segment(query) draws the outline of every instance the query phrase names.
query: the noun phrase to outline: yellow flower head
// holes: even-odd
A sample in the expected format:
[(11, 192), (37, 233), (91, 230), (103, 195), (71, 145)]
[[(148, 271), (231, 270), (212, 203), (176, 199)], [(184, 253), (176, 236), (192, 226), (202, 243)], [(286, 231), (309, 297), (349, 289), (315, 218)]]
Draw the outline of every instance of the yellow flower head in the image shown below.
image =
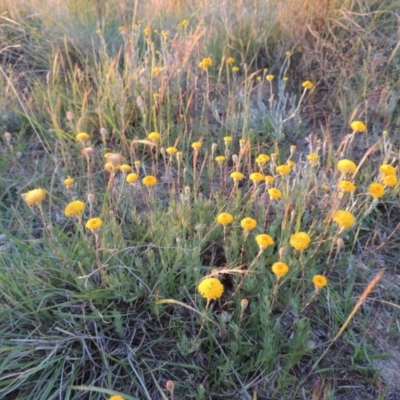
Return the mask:
[(310, 90), (314, 88), (314, 84), (311, 81), (307, 80), (302, 83), (302, 87), (306, 89), (310, 89)]
[(131, 173), (126, 176), (126, 182), (130, 184), (133, 183), (135, 183), (138, 179), (139, 178), (137, 174), (135, 173)]
[(270, 156), (266, 154), (261, 154), (255, 159), (256, 163), (260, 166), (264, 165), (266, 162), (270, 161)]
[(307, 158), (310, 161), (311, 165), (316, 165), (314, 164), (318, 161), (319, 157), (317, 153), (312, 153), (308, 155)]
[(286, 76), (284, 78), (283, 76), (283, 81), (286, 82), (290, 79)]
[(118, 168), (119, 165), (114, 166), (112, 163), (108, 162), (107, 161), (104, 165), (104, 170), (108, 171), (110, 171), (108, 172), (113, 171)]
[(103, 223), (102, 219), (98, 218), (90, 218), (86, 223), (86, 228), (93, 231), (99, 229), (103, 224)]
[(225, 136), (224, 139), (225, 144), (227, 145), (232, 142), (232, 137), (230, 136)]
[(276, 172), (281, 175), (286, 175), (291, 173), (291, 166), (287, 165), (280, 165), (276, 167)]
[(215, 160), (219, 163), (223, 163), (226, 159), (226, 157), (224, 156), (219, 156), (215, 157)]
[(171, 155), (172, 155), (178, 152), (178, 149), (175, 147), (168, 147), (166, 150), (167, 153)]
[(189, 22), (187, 19), (182, 20), (178, 25), (178, 28), (184, 29), (188, 26)]
[(129, 165), (127, 164), (123, 164), (118, 167), (119, 170), (125, 173), (130, 172), (132, 169), (133, 168)]
[(345, 229), (349, 228), (354, 225), (354, 224), (356, 220), (353, 214), (347, 211), (343, 210), (337, 210), (333, 215), (333, 219), (341, 228), (345, 228)]
[(78, 141), (82, 141), (81, 142), (89, 140), (90, 138), (89, 134), (88, 134), (85, 132), (81, 132), (77, 134), (75, 138), (77, 142)]
[(312, 280), (313, 284), (315, 285), (317, 289), (319, 289), (326, 286), (327, 284), (327, 278), (322, 275), (315, 275)]
[(239, 67), (237, 66), (233, 66), (232, 68), (232, 72), (237, 73), (239, 71)]
[(366, 129), (366, 125), (361, 121), (353, 121), (350, 126), (356, 132), (364, 132)]
[(392, 187), (396, 186), (398, 182), (398, 179), (396, 175), (388, 175), (383, 178), (383, 183), (385, 186)]
[(193, 149), (197, 150), (201, 148), (202, 146), (202, 142), (198, 142), (200, 141), (196, 142), (193, 142), (191, 146)]
[(35, 205), (39, 205), (42, 203), (46, 196), (46, 191), (41, 188), (37, 188), (39, 189), (34, 189), (25, 193), (21, 194), (22, 197), (25, 202), (30, 206)]
[(198, 290), (202, 297), (209, 301), (210, 300), (214, 300), (219, 299), (222, 295), (224, 291), (224, 287), (222, 283), (216, 278), (205, 278), (200, 282), (198, 286)]
[(275, 180), (275, 178), (274, 177), (270, 175), (266, 175), (265, 177), (265, 181), (270, 184), (272, 184)]
[(81, 201), (77, 200), (75, 201), (73, 201), (68, 204), (67, 205), (64, 212), (67, 217), (73, 217), (82, 214), (85, 208), (85, 203)]
[(286, 165), (290, 167), (291, 168), (293, 168), (294, 167), (296, 163), (292, 160), (287, 160)]
[(74, 179), (70, 177), (68, 177), (68, 178), (63, 181), (65, 182), (63, 182), (66, 187), (66, 188), (70, 188), (74, 183)]
[(289, 268), (286, 263), (281, 262), (277, 262), (273, 264), (271, 268), (273, 273), (279, 278), (284, 276), (289, 272)]
[(267, 79), (270, 83), (274, 78), (274, 75), (267, 75), (266, 77), (266, 81)]
[(213, 65), (213, 62), (211, 58), (205, 58), (199, 63), (199, 67), (205, 69), (207, 69)]
[(282, 198), (282, 193), (279, 189), (275, 188), (270, 188), (269, 190), (268, 188), (268, 193), (271, 199), (278, 199)]
[(151, 175), (147, 175), (149, 176), (145, 176), (142, 180), (143, 185), (147, 187), (151, 187), (157, 184), (157, 178)]
[(241, 172), (235, 171), (230, 174), (230, 177), (234, 179), (234, 181), (239, 181), (243, 179), (244, 177), (244, 176)]
[(290, 245), (297, 250), (301, 251), (310, 246), (311, 240), (310, 236), (305, 232), (298, 232), (290, 236)]
[(222, 213), (218, 215), (216, 220), (217, 220), (218, 223), (224, 226), (225, 226), (229, 224), (233, 221), (233, 217), (231, 214), (227, 213)]
[(148, 138), (152, 141), (154, 142), (161, 139), (161, 134), (158, 132), (152, 132), (148, 134)]
[(396, 168), (389, 164), (382, 164), (379, 169), (380, 173), (381, 173), (386, 176), (391, 175), (396, 175)]
[(381, 183), (375, 182), (369, 185), (368, 191), (369, 193), (372, 197), (377, 199), (382, 197), (385, 193), (385, 191), (384, 187)]
[(354, 192), (356, 188), (356, 187), (352, 182), (345, 180), (343, 180), (339, 182), (339, 187), (342, 191), (347, 192)]
[(155, 76), (159, 74), (163, 69), (162, 67), (154, 67), (152, 70), (152, 74)]
[(246, 231), (250, 231), (257, 227), (257, 221), (254, 219), (247, 217), (241, 220), (241, 224), (242, 228)]
[(124, 398), (122, 396), (118, 395), (114, 395), (110, 397), (109, 400), (124, 400)]
[(256, 172), (251, 174), (250, 175), (250, 180), (251, 180), (255, 183), (257, 183), (263, 181), (265, 180), (263, 179), (265, 179), (263, 174)]
[(229, 64), (233, 64), (235, 61), (236, 60), (232, 57), (228, 57), (226, 60), (226, 63)]
[(272, 237), (266, 234), (260, 234), (256, 236), (256, 241), (260, 248), (260, 250), (263, 250), (269, 246), (273, 245), (274, 243), (274, 241)]
[(340, 172), (347, 173), (353, 173), (356, 171), (357, 167), (357, 166), (353, 161), (346, 159), (341, 159), (343, 160), (339, 160), (337, 164), (337, 167)]

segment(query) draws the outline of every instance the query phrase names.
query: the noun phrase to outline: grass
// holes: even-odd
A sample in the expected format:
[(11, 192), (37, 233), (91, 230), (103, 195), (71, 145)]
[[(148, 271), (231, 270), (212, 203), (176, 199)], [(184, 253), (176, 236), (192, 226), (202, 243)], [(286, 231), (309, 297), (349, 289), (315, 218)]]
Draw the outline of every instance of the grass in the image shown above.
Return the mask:
[[(0, 180), (0, 393), (4, 398), (33, 399), (205, 399), (338, 399), (359, 398), (384, 399), (396, 390), (396, 382), (381, 377), (373, 360), (385, 361), (390, 343), (398, 336), (397, 309), (398, 210), (399, 188), (396, 179), (399, 115), (396, 108), (400, 97), (396, 77), (400, 69), (397, 24), (400, 11), (395, 2), (354, 1), (326, 2), (288, 0), (276, 5), (256, 0), (219, 4), (207, 1), (91, 2), (37, 0), (14, 2), (2, 0), (0, 42), (0, 124), (4, 133), (1, 140)], [(222, 283), (224, 293), (203, 291), (201, 282), (216, 282)], [(260, 248), (259, 234), (268, 234), (274, 243)], [(232, 221), (223, 225), (217, 219), (221, 213), (231, 213)], [(101, 226), (87, 229), (87, 222), (94, 217)], [(253, 225), (242, 228), (244, 218), (253, 218)], [(340, 166), (344, 159), (352, 160), (347, 171)], [(338, 210), (352, 213), (338, 221)], [(154, 184), (147, 187), (145, 177), (151, 176)]]

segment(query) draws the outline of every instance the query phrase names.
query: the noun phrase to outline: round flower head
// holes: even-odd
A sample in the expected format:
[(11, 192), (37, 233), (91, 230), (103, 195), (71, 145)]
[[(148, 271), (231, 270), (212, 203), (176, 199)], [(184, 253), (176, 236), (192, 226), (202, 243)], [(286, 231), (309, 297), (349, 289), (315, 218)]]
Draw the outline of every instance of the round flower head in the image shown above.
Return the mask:
[(85, 132), (81, 132), (77, 134), (75, 138), (77, 142), (78, 141), (82, 141), (81, 142), (89, 140), (90, 138), (89, 134), (88, 134)]
[(276, 167), (276, 172), (281, 175), (286, 175), (290, 173), (291, 171), (291, 167), (288, 165), (280, 165)]
[(133, 168), (129, 165), (127, 164), (123, 164), (118, 167), (119, 170), (125, 173), (130, 172), (132, 169)]
[(237, 171), (230, 173), (230, 177), (234, 179), (235, 181), (239, 181), (243, 179), (244, 177), (245, 176), (241, 173)]
[(366, 125), (361, 121), (353, 121), (350, 126), (356, 132), (364, 132), (366, 129)]
[(268, 193), (270, 197), (270, 199), (278, 199), (282, 198), (282, 192), (278, 189), (274, 188), (270, 188), (269, 190), (268, 188)]
[(309, 247), (311, 240), (310, 236), (305, 232), (299, 232), (292, 235), (291, 234), (290, 241), (290, 245), (297, 250), (301, 251)]
[(205, 69), (207, 69), (213, 65), (213, 62), (211, 58), (205, 58), (199, 63), (199, 67)]
[(285, 263), (281, 262), (277, 262), (273, 264), (271, 268), (273, 273), (279, 278), (284, 276), (289, 272), (289, 268)]
[(270, 75), (272, 74), (266, 76), (266, 81), (267, 79), (270, 83), (274, 78), (274, 75)]
[(258, 155), (258, 156), (255, 161), (256, 161), (256, 162), (259, 166), (264, 164), (269, 161), (270, 161), (270, 156), (266, 154), (262, 154)]
[(193, 149), (197, 150), (201, 148), (202, 146), (202, 142), (193, 142), (191, 146)]
[(384, 164), (380, 166), (379, 170), (382, 174), (386, 176), (391, 175), (396, 175), (396, 168), (389, 164)]
[(104, 170), (108, 171), (110, 172), (115, 170), (117, 166), (119, 165), (115, 166), (111, 163), (110, 162), (106, 162), (104, 165)]
[(250, 180), (251, 180), (255, 183), (257, 183), (263, 181), (265, 180), (263, 179), (265, 179), (263, 174), (256, 172), (251, 174), (250, 175)]
[(290, 167), (291, 168), (295, 166), (295, 162), (292, 160), (287, 160), (287, 161), (286, 165)]
[(218, 223), (224, 226), (225, 226), (229, 224), (233, 221), (233, 217), (231, 214), (227, 213), (222, 213), (218, 215), (216, 220), (217, 220)]
[(327, 278), (322, 275), (315, 275), (312, 280), (313, 284), (315, 285), (317, 289), (319, 289), (326, 286), (327, 284)]
[(233, 57), (229, 57), (226, 59), (226, 63), (229, 64), (231, 64), (235, 63), (235, 59)]
[(131, 173), (126, 176), (126, 182), (130, 184), (133, 183), (134, 183), (138, 180), (139, 176), (135, 173)]
[(70, 188), (74, 183), (74, 179), (70, 177), (68, 177), (68, 178), (63, 181), (63, 182), (66, 187), (66, 188)]
[(157, 184), (157, 178), (151, 175), (147, 175), (149, 176), (145, 176), (142, 180), (143, 185), (147, 187), (151, 187)]
[(118, 395), (114, 395), (110, 397), (109, 400), (124, 400), (124, 398), (122, 396)]
[(314, 86), (314, 85), (311, 81), (307, 80), (308, 81), (305, 81), (302, 83), (302, 87), (306, 89), (310, 89), (311, 90)]
[(152, 132), (148, 134), (148, 138), (152, 141), (154, 141), (154, 142), (161, 139), (161, 134), (157, 132)]
[(352, 161), (347, 159), (343, 159), (339, 161), (338, 160), (337, 167), (340, 172), (347, 173), (353, 173), (355, 172), (357, 168), (356, 164)]
[(260, 248), (260, 250), (263, 250), (269, 246), (273, 245), (274, 243), (274, 241), (272, 237), (266, 234), (261, 234), (256, 236), (256, 241)]
[(349, 181), (344, 180), (339, 182), (339, 187), (342, 191), (347, 192), (354, 192), (356, 188), (356, 187), (353, 183)]
[(241, 225), (244, 230), (247, 231), (253, 230), (257, 225), (257, 221), (254, 219), (247, 217), (241, 220)]
[(307, 158), (310, 162), (312, 166), (313, 165), (318, 161), (319, 157), (317, 153), (312, 153), (308, 155)]
[(81, 201), (77, 200), (78, 201), (73, 201), (68, 204), (67, 205), (64, 212), (67, 217), (73, 217), (82, 214), (85, 208), (85, 203)]
[(333, 219), (341, 228), (345, 228), (345, 229), (349, 228), (354, 225), (354, 224), (356, 220), (353, 214), (347, 211), (343, 210), (337, 210), (333, 215)]
[(46, 191), (41, 188), (37, 188), (39, 189), (34, 189), (25, 193), (21, 194), (22, 197), (25, 202), (30, 206), (35, 205), (39, 206), (42, 203), (46, 196)]
[(215, 160), (219, 163), (223, 163), (226, 159), (226, 157), (224, 156), (219, 156), (215, 157)]
[(237, 72), (239, 71), (239, 67), (237, 66), (233, 66), (232, 68), (232, 72), (236, 73)]
[(214, 300), (219, 299), (222, 295), (224, 291), (224, 287), (222, 283), (216, 278), (205, 278), (200, 282), (198, 286), (198, 290), (202, 297), (209, 301), (210, 300)]
[(392, 187), (396, 186), (398, 182), (396, 175), (388, 175), (383, 178), (383, 183), (385, 186)]
[(178, 152), (178, 149), (175, 147), (168, 147), (166, 150), (166, 152), (170, 155), (172, 155)]
[(225, 136), (224, 139), (224, 141), (226, 145), (232, 142), (232, 137), (230, 136)]
[(99, 218), (90, 218), (86, 223), (86, 228), (93, 231), (98, 229), (103, 225), (103, 221)]
[(385, 190), (383, 185), (381, 183), (373, 182), (375, 183), (371, 183), (368, 188), (368, 191), (371, 196), (376, 199), (380, 198), (385, 194)]
[(265, 181), (270, 184), (274, 183), (275, 179), (274, 177), (270, 175), (266, 175), (265, 177)]

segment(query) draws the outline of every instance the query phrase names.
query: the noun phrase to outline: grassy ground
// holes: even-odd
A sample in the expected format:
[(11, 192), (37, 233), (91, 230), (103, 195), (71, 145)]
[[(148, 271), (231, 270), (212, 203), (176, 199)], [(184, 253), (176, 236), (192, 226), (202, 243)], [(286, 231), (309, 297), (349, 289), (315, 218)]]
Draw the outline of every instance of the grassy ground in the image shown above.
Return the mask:
[(398, 24), (400, 8), (395, 1), (279, 1), (244, 0), (233, 2), (163, 0), (106, 2), (67, 0), (0, 1), (0, 176), (0, 395), (6, 399), (261, 399), (393, 399), (399, 392), (399, 274), (400, 210), (397, 177), (400, 115), (398, 111), (400, 61)]

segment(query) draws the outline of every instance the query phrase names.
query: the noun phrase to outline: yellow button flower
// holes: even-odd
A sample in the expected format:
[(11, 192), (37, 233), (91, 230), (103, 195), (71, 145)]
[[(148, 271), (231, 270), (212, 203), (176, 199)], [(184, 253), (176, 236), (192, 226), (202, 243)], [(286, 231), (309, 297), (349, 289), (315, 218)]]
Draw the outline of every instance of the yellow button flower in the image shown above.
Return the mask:
[(166, 152), (170, 155), (172, 155), (178, 152), (178, 149), (175, 147), (168, 147), (166, 150)]
[(202, 142), (193, 142), (191, 146), (193, 149), (197, 150), (201, 148), (202, 146)]
[(277, 262), (273, 264), (271, 268), (273, 273), (279, 278), (284, 276), (289, 272), (289, 268), (286, 263), (281, 262)]
[(265, 180), (263, 179), (265, 179), (263, 174), (256, 172), (251, 174), (250, 175), (250, 180), (251, 180), (255, 183), (257, 183), (263, 181)]
[(217, 156), (216, 158), (215, 156), (215, 161), (217, 161), (219, 163), (223, 163), (226, 159), (226, 157), (224, 156)]
[(352, 182), (344, 180), (343, 180), (339, 182), (339, 187), (342, 191), (347, 192), (354, 192), (356, 188), (356, 187)]
[(130, 184), (133, 183), (134, 183), (138, 180), (139, 176), (135, 173), (131, 173), (126, 176), (126, 182)]
[(226, 63), (229, 64), (233, 64), (235, 61), (236, 60), (232, 57), (228, 57), (226, 60)]
[(282, 198), (282, 192), (278, 189), (274, 188), (270, 188), (269, 190), (268, 188), (268, 193), (271, 199), (278, 199)]
[(98, 218), (90, 218), (86, 223), (86, 228), (93, 231), (99, 229), (103, 224), (103, 223), (102, 219)]
[(270, 175), (266, 175), (265, 177), (265, 181), (270, 184), (274, 183), (275, 179), (274, 177)]
[(380, 166), (379, 170), (382, 174), (386, 176), (391, 175), (396, 175), (396, 168), (389, 164), (384, 164)]
[(241, 224), (242, 228), (246, 231), (250, 231), (257, 227), (257, 222), (255, 219), (248, 217), (245, 218), (241, 220)]
[(302, 83), (302, 87), (306, 89), (310, 89), (310, 90), (314, 88), (314, 84), (311, 81), (307, 80)]
[(205, 69), (207, 69), (213, 65), (213, 62), (211, 58), (205, 58), (199, 63), (199, 67)]
[(235, 171), (230, 174), (230, 177), (234, 179), (235, 182), (236, 180), (236, 182), (241, 180), (245, 177), (244, 176), (241, 172)]
[(70, 177), (68, 177), (68, 178), (63, 181), (63, 182), (66, 187), (66, 188), (70, 188), (74, 183), (74, 179)]
[(158, 132), (152, 132), (148, 134), (148, 138), (152, 141), (154, 142), (160, 140), (161, 138), (161, 134)]
[(343, 210), (337, 210), (333, 215), (333, 219), (341, 228), (345, 228), (345, 229), (349, 228), (354, 225), (354, 224), (356, 220), (353, 214), (350, 212)]
[(385, 190), (383, 185), (379, 183), (375, 182), (369, 185), (368, 191), (369, 193), (372, 197), (377, 199), (380, 198), (385, 194)]
[(119, 166), (118, 169), (123, 172), (126, 173), (130, 171), (131, 171), (132, 167), (130, 165), (126, 164), (123, 164)]
[(122, 396), (118, 395), (114, 395), (110, 397), (109, 400), (124, 400), (124, 398)]
[(260, 248), (260, 250), (263, 250), (269, 246), (273, 245), (274, 243), (274, 241), (272, 237), (266, 234), (260, 234), (256, 236), (256, 241)]
[(279, 174), (283, 176), (284, 175), (290, 174), (291, 170), (291, 167), (288, 165), (280, 165), (276, 167), (276, 172)]
[(198, 286), (198, 290), (202, 297), (209, 301), (219, 299), (222, 295), (224, 291), (224, 287), (222, 283), (216, 278), (205, 278), (200, 282)]
[(315, 275), (312, 280), (313, 284), (315, 285), (317, 289), (324, 287), (327, 285), (327, 278), (322, 275)]
[(47, 193), (44, 189), (40, 188), (36, 189), (34, 189), (25, 193), (21, 194), (21, 195), (23, 199), (29, 206), (36, 205), (40, 205), (43, 201), (45, 198)]
[(233, 73), (237, 73), (239, 71), (239, 67), (235, 66), (233, 68), (232, 66), (232, 71)]
[(264, 165), (266, 162), (270, 161), (270, 156), (266, 154), (261, 154), (259, 155), (258, 155), (255, 161), (260, 166)]
[(298, 232), (292, 235), (291, 234), (290, 240), (289, 242), (291, 246), (297, 250), (301, 251), (306, 249), (310, 245), (311, 241), (311, 239), (309, 235), (305, 232)]
[(383, 183), (385, 186), (392, 187), (396, 186), (398, 182), (398, 177), (397, 179), (396, 175), (388, 175), (383, 178)]
[(147, 175), (149, 176), (145, 176), (142, 180), (143, 185), (147, 187), (151, 187), (157, 184), (157, 178), (151, 175)]
[(70, 217), (77, 216), (83, 213), (83, 212), (85, 208), (85, 203), (81, 201), (77, 200), (78, 201), (73, 201), (66, 205), (64, 212), (67, 217)]
[(343, 160), (339, 160), (337, 164), (337, 167), (340, 172), (347, 173), (353, 173), (356, 171), (357, 167), (357, 166), (353, 161), (346, 159), (341, 159)]
[(82, 141), (81, 142), (89, 140), (90, 138), (89, 134), (88, 134), (85, 132), (81, 132), (77, 134), (75, 138), (77, 142), (78, 141)]
[(356, 132), (364, 132), (366, 129), (366, 125), (361, 121), (356, 120), (358, 121), (353, 121), (350, 126)]
[(312, 153), (308, 155), (307, 158), (313, 166), (318, 161), (319, 157), (317, 153)]
[(224, 141), (226, 145), (232, 142), (232, 137), (230, 136), (225, 136), (224, 139)]
[(218, 215), (216, 220), (217, 220), (218, 223), (224, 226), (225, 226), (229, 224), (233, 221), (233, 217), (231, 214), (227, 213), (222, 213)]
[(274, 75), (267, 75), (266, 78), (266, 80), (270, 81), (269, 82), (273, 81), (274, 77)]

